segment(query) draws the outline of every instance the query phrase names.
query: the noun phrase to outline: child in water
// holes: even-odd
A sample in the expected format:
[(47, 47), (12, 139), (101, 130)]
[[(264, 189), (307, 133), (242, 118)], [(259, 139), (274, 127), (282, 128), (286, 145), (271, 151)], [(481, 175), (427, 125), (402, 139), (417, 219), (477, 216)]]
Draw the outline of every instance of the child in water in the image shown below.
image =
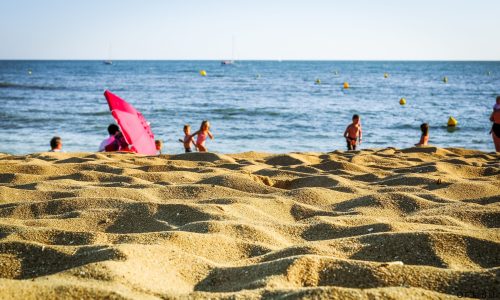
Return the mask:
[(352, 124), (348, 125), (344, 133), (344, 137), (346, 138), (347, 146), (348, 150), (356, 150), (358, 138), (359, 138), (359, 144), (361, 144), (362, 138), (362, 130), (360, 122), (360, 118), (359, 115), (355, 114), (352, 118)]
[(60, 137), (56, 136), (54, 136), (50, 141), (50, 145), (51, 149), (50, 152), (62, 152), (62, 140)]
[(193, 137), (197, 134), (196, 146), (199, 152), (207, 152), (208, 150), (205, 145), (205, 142), (207, 138), (207, 136), (211, 139), (213, 140), (214, 138), (212, 134), (209, 129), (210, 129), (210, 124), (208, 120), (204, 120), (201, 124), (200, 129), (192, 135)]
[(424, 123), (420, 125), (420, 130), (421, 128), (422, 134), (420, 140), (415, 146), (423, 146), (428, 144), (429, 136), (429, 125), (426, 123)]
[(490, 133), (492, 136), (495, 147), (496, 152), (500, 152), (500, 96), (496, 96), (496, 103), (493, 108), (493, 111), (490, 116), (490, 121), (493, 122), (492, 129), (491, 127)]
[(185, 151), (185, 153), (189, 153), (192, 152), (191, 145), (192, 144), (194, 144), (193, 135), (190, 134), (190, 132), (191, 128), (189, 124), (185, 124), (183, 129), (184, 133), (185, 134), (184, 139), (179, 139), (179, 141), (183, 143)]

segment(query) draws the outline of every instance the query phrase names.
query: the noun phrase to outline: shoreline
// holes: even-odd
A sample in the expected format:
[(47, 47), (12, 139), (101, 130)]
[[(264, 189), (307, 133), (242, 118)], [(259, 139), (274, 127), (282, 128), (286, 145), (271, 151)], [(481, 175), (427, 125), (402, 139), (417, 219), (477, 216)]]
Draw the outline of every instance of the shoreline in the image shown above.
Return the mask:
[(147, 155), (124, 151), (101, 152), (89, 151), (68, 151), (64, 150), (60, 152), (42, 151), (27, 153), (20, 153), (0, 152), (0, 155), (21, 156), (27, 156), (53, 153), (82, 155), (85, 154), (89, 155), (96, 154), (132, 154), (141, 157), (161, 157), (165, 158), (187, 154), (199, 153), (202, 155), (208, 153), (216, 155), (239, 156), (254, 153), (270, 156), (275, 155), (298, 154), (314, 154), (349, 153), (358, 154), (362, 152), (376, 152), (386, 150), (393, 150), (397, 152), (410, 152), (437, 153), (439, 149), (446, 150), (458, 151), (462, 153), (471, 153), (478, 152), (491, 155), (500, 155), (500, 153), (495, 152), (494, 149), (487, 151), (478, 149), (462, 147), (442, 147), (435, 145), (427, 145), (423, 146), (416, 146), (404, 148), (399, 148), (390, 146), (386, 147), (382, 147), (364, 148), (355, 150), (339, 149), (324, 152), (322, 151), (297, 151), (275, 152), (255, 150), (236, 152), (226, 152), (212, 151), (202, 152), (194, 151), (190, 153), (181, 152), (179, 153), (164, 153), (156, 155)]
[(144, 156), (127, 153), (60, 153), (46, 152), (23, 155), (0, 154), (0, 287), (5, 297), (30, 299), (56, 297), (91, 298), (197, 299), (270, 298), (418, 298), (499, 297), (498, 280), (500, 273), (500, 154), (461, 148), (440, 148), (428, 146), (402, 149), (386, 148), (353, 151), (272, 153), (248, 152), (229, 154), (208, 153), (164, 154), (157, 156)]

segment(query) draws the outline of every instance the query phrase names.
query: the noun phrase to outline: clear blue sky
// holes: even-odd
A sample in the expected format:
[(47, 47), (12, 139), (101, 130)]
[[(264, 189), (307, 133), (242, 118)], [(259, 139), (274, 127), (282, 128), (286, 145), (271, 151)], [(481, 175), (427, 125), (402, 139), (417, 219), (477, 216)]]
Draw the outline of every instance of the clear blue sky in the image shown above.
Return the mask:
[(106, 59), (111, 45), (111, 59), (230, 59), (233, 35), (235, 40), (235, 59), (359, 59), (363, 60), (380, 59), (391, 59), (500, 60), (500, 0), (494, 0), (329, 0), (306, 1), (220, 0), (83, 0), (79, 1), (63, 0), (0, 0), (0, 59)]

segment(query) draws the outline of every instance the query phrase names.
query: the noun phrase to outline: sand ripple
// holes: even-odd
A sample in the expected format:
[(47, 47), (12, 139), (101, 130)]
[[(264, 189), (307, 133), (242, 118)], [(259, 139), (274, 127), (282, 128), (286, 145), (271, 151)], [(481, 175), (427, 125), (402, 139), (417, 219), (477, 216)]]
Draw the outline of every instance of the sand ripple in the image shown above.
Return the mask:
[(0, 154), (0, 298), (104, 298), (119, 299), (222, 298), (232, 299), (240, 297), (273, 299), (322, 298), (370, 299), (379, 298), (499, 298), (500, 292), (500, 155), (462, 149), (426, 148), (368, 150), (353, 152), (269, 154), (252, 152), (230, 155), (210, 153), (152, 157), (140, 157), (129, 154), (45, 153), (22, 156)]

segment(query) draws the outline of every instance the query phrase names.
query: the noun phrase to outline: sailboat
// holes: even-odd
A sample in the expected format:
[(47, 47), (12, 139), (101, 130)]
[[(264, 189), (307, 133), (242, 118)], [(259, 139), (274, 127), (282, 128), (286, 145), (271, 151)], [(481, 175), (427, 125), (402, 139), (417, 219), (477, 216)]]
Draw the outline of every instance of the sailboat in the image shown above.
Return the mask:
[(108, 50), (108, 59), (103, 61), (104, 64), (107, 65), (112, 65), (113, 63), (111, 59), (111, 45), (109, 45)]
[(233, 65), (235, 63), (234, 58), (234, 48), (235, 40), (233, 36), (232, 38), (232, 51), (231, 60), (225, 60), (221, 61), (221, 65)]

